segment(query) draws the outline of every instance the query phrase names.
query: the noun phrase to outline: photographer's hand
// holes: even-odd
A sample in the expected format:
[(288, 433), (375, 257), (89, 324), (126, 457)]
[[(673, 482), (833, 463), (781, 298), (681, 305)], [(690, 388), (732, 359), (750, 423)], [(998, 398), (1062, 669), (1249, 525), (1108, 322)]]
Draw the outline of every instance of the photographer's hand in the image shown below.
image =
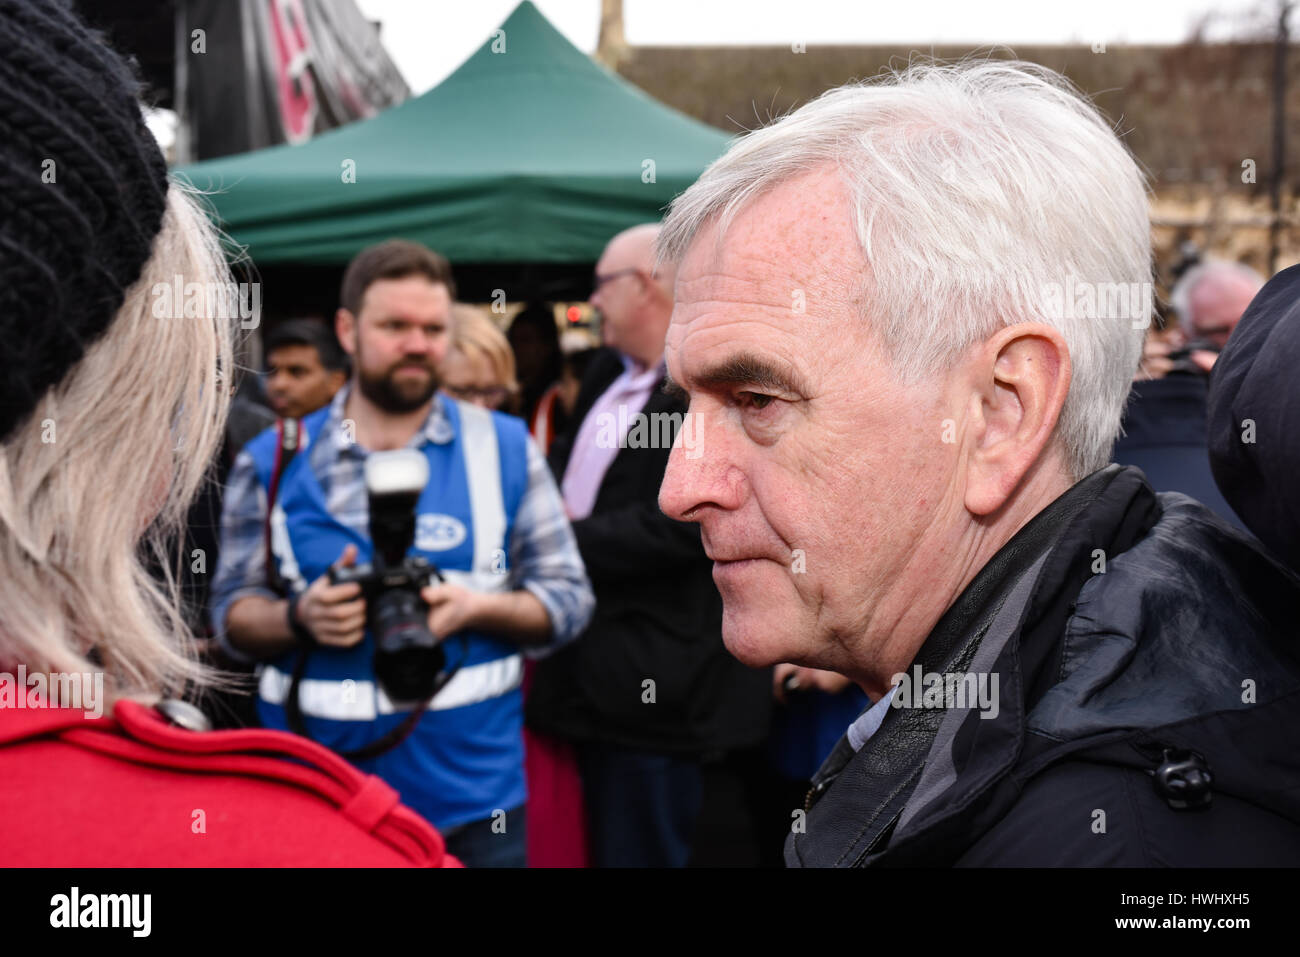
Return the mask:
[(443, 583), (426, 586), (421, 592), (421, 597), (429, 604), (428, 625), (435, 638), (440, 640), (456, 632), (477, 624), (482, 595), (455, 584)]
[[(297, 611), (298, 621), (307, 628), (319, 644), (341, 648), (353, 647), (363, 639), (365, 624), (365, 601), (356, 582), (332, 586), (327, 572), (312, 583), (299, 601)], [(345, 548), (337, 563), (344, 567), (354, 566), (358, 550), (350, 543)]]
[(1189, 357), (1191, 361), (1206, 374), (1210, 373), (1218, 357), (1219, 353), (1213, 351), (1200, 349), (1196, 349), (1191, 352)]

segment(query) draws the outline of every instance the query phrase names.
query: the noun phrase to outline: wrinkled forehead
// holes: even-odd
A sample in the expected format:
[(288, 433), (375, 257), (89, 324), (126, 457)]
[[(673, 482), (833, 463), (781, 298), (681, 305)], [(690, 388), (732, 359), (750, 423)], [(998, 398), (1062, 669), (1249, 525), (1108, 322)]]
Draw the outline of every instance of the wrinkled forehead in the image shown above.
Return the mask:
[(715, 215), (696, 235), (678, 267), (674, 299), (687, 319), (692, 305), (733, 300), (822, 317), (857, 297), (865, 265), (855, 232), (848, 192), (836, 172), (828, 169), (801, 175), (769, 189), (743, 207), (725, 227)]

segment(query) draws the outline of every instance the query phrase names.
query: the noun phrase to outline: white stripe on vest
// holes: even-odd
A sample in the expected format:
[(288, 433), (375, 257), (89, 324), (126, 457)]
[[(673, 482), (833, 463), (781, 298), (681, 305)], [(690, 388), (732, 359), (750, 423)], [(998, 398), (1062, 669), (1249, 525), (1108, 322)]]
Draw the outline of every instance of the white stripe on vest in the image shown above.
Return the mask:
[(469, 581), (457, 581), (465, 577), (464, 573), (445, 571), (449, 581), (455, 581), (479, 591), (500, 591), (505, 589), (507, 580), (504, 544), (506, 517), (501, 482), (500, 457), (497, 432), (489, 410), (458, 400), (474, 538), (473, 563)]
[[(393, 702), (376, 682), (365, 680), (302, 679), (299, 689), (299, 702), (303, 715), (336, 720), (373, 721), (379, 715), (412, 711), (418, 702)], [(506, 694), (521, 685), (523, 673), (522, 655), (516, 654), (501, 659), (461, 668), (430, 703), (429, 710), (446, 710), (470, 705)], [(266, 663), (262, 668), (259, 683), (259, 696), (268, 703), (283, 705), (287, 698), (292, 676)]]

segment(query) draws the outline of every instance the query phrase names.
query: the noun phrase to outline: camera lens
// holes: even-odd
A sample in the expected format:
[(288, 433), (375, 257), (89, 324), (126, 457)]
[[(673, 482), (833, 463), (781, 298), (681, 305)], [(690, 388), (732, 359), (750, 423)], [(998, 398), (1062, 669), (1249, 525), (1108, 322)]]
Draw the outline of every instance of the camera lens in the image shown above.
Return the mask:
[(376, 676), (390, 699), (396, 701), (415, 701), (428, 699), (434, 693), (438, 676), (444, 670), (445, 654), (427, 626), (426, 609), (418, 594), (404, 587), (383, 592), (376, 600), (373, 612), (372, 627), (376, 642), (374, 661)]

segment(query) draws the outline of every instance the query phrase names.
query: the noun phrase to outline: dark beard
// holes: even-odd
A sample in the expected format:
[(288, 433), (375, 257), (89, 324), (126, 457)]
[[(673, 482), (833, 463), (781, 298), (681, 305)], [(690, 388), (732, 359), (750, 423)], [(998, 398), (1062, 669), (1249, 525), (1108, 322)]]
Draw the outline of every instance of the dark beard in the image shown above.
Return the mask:
[(386, 412), (397, 414), (411, 412), (426, 404), (440, 387), (441, 382), (436, 370), (432, 367), (425, 367), (429, 374), (428, 387), (400, 389), (394, 377), (399, 367), (394, 367), (390, 372), (381, 376), (370, 376), (363, 369), (358, 368), (358, 384), (361, 392), (367, 399)]

